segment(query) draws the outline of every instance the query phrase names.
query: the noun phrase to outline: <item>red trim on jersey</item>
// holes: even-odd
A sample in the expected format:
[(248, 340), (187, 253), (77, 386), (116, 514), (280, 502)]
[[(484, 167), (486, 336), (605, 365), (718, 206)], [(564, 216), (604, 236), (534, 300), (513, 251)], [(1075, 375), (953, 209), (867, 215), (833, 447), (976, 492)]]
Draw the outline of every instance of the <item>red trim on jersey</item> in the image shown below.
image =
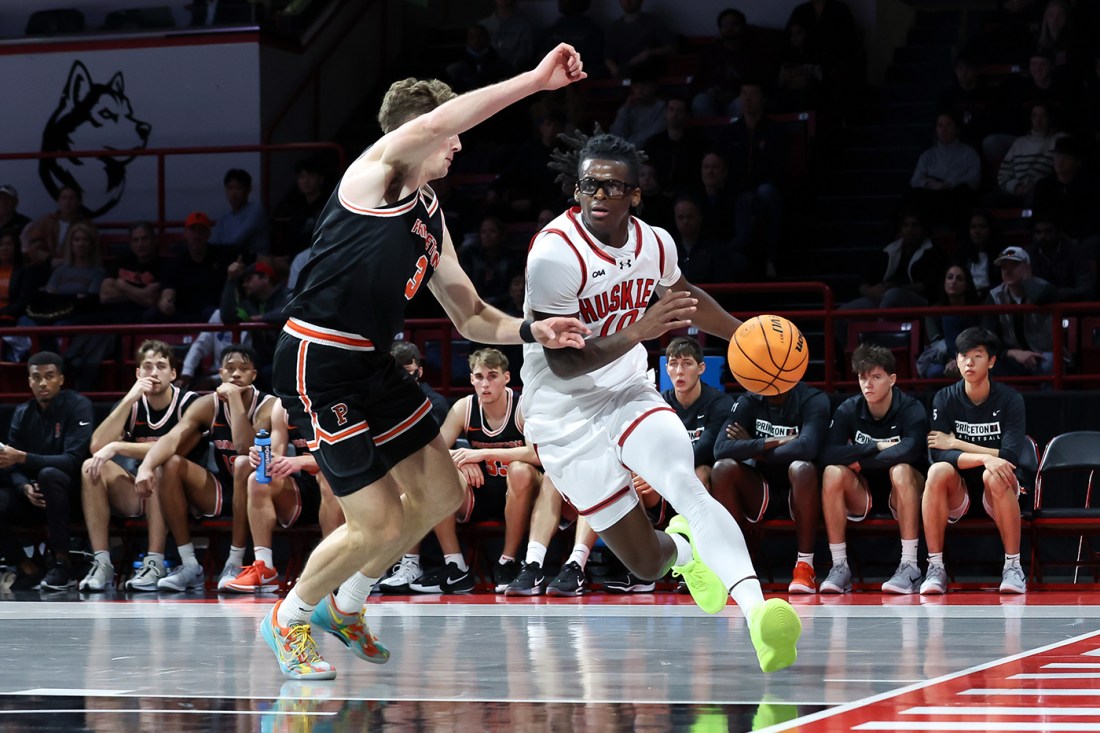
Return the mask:
[(305, 379), (305, 372), (308, 347), (311, 342), (303, 339), (299, 345), (296, 366), (296, 389), (304, 409), (309, 416), (314, 433), (313, 440), (306, 442), (311, 451), (318, 450), (322, 439), (329, 444), (333, 444), (362, 432), (369, 432), (369, 426), (365, 420), (335, 434), (329, 433), (321, 428), (311, 402), (306, 392)]
[(618, 443), (621, 448), (629, 436), (645, 418), (657, 412), (663, 411), (676, 412), (670, 407), (654, 407), (635, 418), (619, 438)]
[(601, 249), (589, 236), (583, 225), (576, 215), (580, 211), (580, 207), (574, 207), (567, 212), (567, 216), (573, 224), (582, 238), (597, 256), (611, 264), (616, 264), (616, 260)]
[(658, 243), (660, 255), (659, 254), (660, 277), (657, 282), (664, 278), (665, 256), (665, 248), (664, 243), (660, 236), (655, 233), (655, 237)]
[(439, 207), (438, 197), (434, 191), (430, 186), (426, 185), (420, 191), (421, 202), (423, 201), (425, 192), (430, 193), (431, 195), (431, 200), (430, 205), (428, 202), (424, 202), (427, 209), (427, 213), (429, 217), (433, 216), (436, 211)]
[(424, 403), (411, 415), (390, 429), (380, 434), (374, 438), (374, 444), (380, 445), (393, 439), (405, 432), (431, 411), (431, 403), (426, 399)]
[[(635, 255), (635, 259), (640, 257), (642, 250), (642, 233), (640, 221), (634, 217), (630, 217), (634, 224), (636, 241)], [(662, 248), (662, 255), (661, 260), (663, 265), (663, 248)], [(662, 276), (663, 274), (663, 266), (662, 267)]]
[(577, 248), (565, 232), (559, 229), (545, 229), (542, 233), (559, 235), (574, 253), (577, 258), (579, 264), (582, 277), (582, 281), (577, 295), (585, 288), (587, 281), (587, 271), (584, 259)]
[(375, 346), (371, 340), (356, 335), (331, 329), (324, 329), (290, 317), (284, 326), (284, 330), (305, 341), (309, 341), (335, 347), (350, 347), (357, 350), (374, 350)]
[(345, 199), (342, 194), (338, 192), (338, 198), (342, 206), (354, 213), (366, 215), (385, 217), (393, 217), (402, 215), (406, 213), (422, 202), (421, 197), (421, 193), (418, 189), (406, 204), (376, 209), (358, 206)]
[(600, 510), (613, 503), (624, 496), (629, 492), (633, 490), (632, 486), (625, 486), (607, 498), (589, 508), (583, 509), (577, 507), (573, 505), (579, 515), (584, 516), (588, 516)]

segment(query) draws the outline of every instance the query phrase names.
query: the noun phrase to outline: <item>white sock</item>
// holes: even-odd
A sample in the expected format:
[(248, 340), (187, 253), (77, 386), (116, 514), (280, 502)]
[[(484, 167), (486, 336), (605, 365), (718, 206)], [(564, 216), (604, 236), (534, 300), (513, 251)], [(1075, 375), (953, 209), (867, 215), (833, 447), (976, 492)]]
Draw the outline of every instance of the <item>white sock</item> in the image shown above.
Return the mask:
[(929, 552), (928, 557), (928, 562), (929, 566), (933, 566), (944, 567), (943, 552), (933, 553)]
[(539, 542), (531, 541), (527, 547), (525, 561), (526, 564), (538, 563), (541, 567), (545, 560), (545, 556), (547, 551), (547, 547)]
[(516, 559), (512, 556), (502, 554), (499, 559), (499, 564), (504, 565), (515, 560)]
[(917, 564), (917, 558), (919, 539), (903, 539), (901, 541), (902, 552), (901, 550), (901, 562), (905, 564)]
[(814, 552), (806, 553), (798, 552), (796, 562), (801, 563), (803, 562), (807, 564), (812, 568), (814, 565)]
[(582, 570), (584, 569), (591, 552), (591, 550), (587, 545), (581, 544), (575, 545), (567, 562), (576, 562)]
[(314, 609), (315, 605), (306, 603), (298, 594), (297, 589), (293, 588), (280, 605), (276, 618), (277, 624), (282, 627), (288, 627), (294, 624), (308, 623)]
[(179, 545), (178, 549), (181, 559), (183, 565), (187, 567), (199, 567), (195, 553), (194, 544), (189, 542), (183, 545)]
[(1009, 554), (1005, 553), (1005, 561), (1004, 568), (1013, 567), (1020, 567), (1020, 553), (1013, 554)]
[(146, 557), (155, 561), (163, 568), (165, 557), (163, 552), (148, 552)]
[(113, 568), (113, 565), (111, 561), (109, 551), (104, 550), (102, 551), (96, 551), (94, 554), (95, 561), (99, 562), (103, 566), (107, 568)]
[(408, 553), (403, 556), (403, 560), (407, 560), (413, 564), (418, 568), (420, 567), (420, 553)]
[(763, 604), (764, 600), (760, 583), (757, 578), (747, 578), (739, 583), (729, 591), (730, 595), (738, 606), (747, 619), (755, 608)]
[(274, 568), (272, 548), (257, 546), (254, 549), (254, 557), (257, 562), (263, 562), (267, 568)]
[(362, 608), (373, 587), (377, 582), (379, 578), (370, 578), (357, 571), (356, 573), (343, 583), (340, 587), (335, 600), (336, 609), (346, 615), (357, 614)]
[(455, 564), (459, 570), (464, 572), (468, 570), (468, 567), (465, 559), (462, 553), (456, 553), (452, 554), (444, 554), (444, 564)]
[(694, 557), (691, 545), (683, 535), (672, 533), (670, 535), (676, 547), (677, 555), (674, 564), (680, 566), (693, 561)]
[(227, 564), (243, 565), (246, 548), (233, 546), (231, 545), (227, 560)]
[(834, 566), (845, 565), (847, 564), (846, 548), (846, 542), (836, 543), (837, 544), (830, 543), (828, 545), (832, 558), (832, 562)]

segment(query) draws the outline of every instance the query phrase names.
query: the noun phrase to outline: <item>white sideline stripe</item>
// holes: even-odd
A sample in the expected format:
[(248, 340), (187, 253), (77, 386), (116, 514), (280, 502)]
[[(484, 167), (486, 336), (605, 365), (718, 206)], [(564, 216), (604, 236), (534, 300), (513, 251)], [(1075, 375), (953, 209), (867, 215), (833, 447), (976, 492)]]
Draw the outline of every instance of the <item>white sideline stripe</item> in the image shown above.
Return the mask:
[(4, 716), (19, 714), (51, 715), (60, 714), (111, 714), (140, 713), (144, 715), (153, 714), (235, 715), (254, 716), (278, 715), (305, 716), (337, 716), (339, 712), (325, 711), (262, 710), (202, 710), (177, 708), (167, 709), (127, 708), (112, 709), (92, 708), (83, 708), (61, 709), (49, 708), (47, 709), (20, 709), (14, 710), (8, 709), (3, 711)]
[(995, 688), (975, 688), (963, 691), (957, 694), (964, 695), (1001, 696), (1063, 696), (1100, 697), (1100, 689), (1092, 688), (1066, 689), (1061, 688), (1045, 689), (1017, 689)]
[(1100, 707), (1033, 707), (961, 706), (924, 706), (911, 708), (901, 711), (905, 715), (990, 716), (1077, 716), (1100, 717)]
[(1096, 669), (1100, 670), (1100, 663), (1051, 663), (1042, 666), (1041, 669)]
[(971, 721), (926, 722), (873, 721), (855, 726), (852, 730), (905, 731), (971, 731), (995, 733), (1020, 732), (1040, 732), (1044, 733), (1073, 732), (1087, 732), (1100, 731), (1100, 723), (1069, 722), (1059, 723), (1039, 721), (1035, 722), (1003, 722)]
[(133, 694), (136, 690), (120, 690), (104, 689), (82, 688), (35, 688), (7, 693), (13, 695), (44, 696), (102, 697), (109, 697)]
[(1083, 653), (1083, 656), (1100, 656), (1100, 648), (1099, 648), (1086, 652)]
[(1006, 679), (1033, 680), (1044, 680), (1077, 679), (1083, 680), (1094, 679), (1100, 679), (1100, 673), (1086, 673), (1082, 672), (1072, 673), (1040, 673), (1022, 673), (1010, 676)]
[[(862, 708), (877, 702), (897, 697), (910, 692), (920, 690), (1010, 662), (1029, 657), (1086, 640), (1100, 635), (1100, 630), (1087, 633), (992, 661), (895, 690), (881, 693), (782, 723), (762, 729), (756, 733), (775, 733), (798, 728), (812, 722), (828, 718)], [(1090, 694), (1100, 696), (1100, 690), (1089, 690)], [(1035, 691), (1037, 695), (1056, 691)], [(1005, 693), (1018, 694), (1018, 691), (1005, 690)], [(887, 727), (882, 730), (896, 730), (896, 728)]]

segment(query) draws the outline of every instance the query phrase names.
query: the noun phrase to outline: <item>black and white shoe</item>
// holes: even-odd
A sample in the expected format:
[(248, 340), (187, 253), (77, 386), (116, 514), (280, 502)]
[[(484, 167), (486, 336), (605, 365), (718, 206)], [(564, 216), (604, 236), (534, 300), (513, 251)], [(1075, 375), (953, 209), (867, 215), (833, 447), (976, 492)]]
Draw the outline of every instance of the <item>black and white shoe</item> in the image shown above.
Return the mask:
[(652, 592), (655, 588), (655, 581), (639, 579), (630, 572), (626, 572), (623, 576), (612, 578), (608, 578), (604, 583), (604, 588), (607, 592), (616, 593), (641, 593)]
[(72, 578), (71, 566), (67, 563), (58, 560), (51, 562), (50, 568), (41, 582), (41, 588), (47, 590), (62, 591), (67, 590), (74, 586), (75, 582)]
[(473, 576), (469, 569), (461, 570), (456, 563), (448, 563), (445, 567), (423, 575), (418, 579), (409, 583), (409, 590), (419, 593), (432, 594), (457, 594), (470, 593), (473, 589), (475, 584)]
[(584, 571), (577, 562), (571, 561), (564, 564), (559, 573), (546, 589), (546, 594), (550, 596), (563, 597), (578, 596), (583, 594), (586, 586), (586, 577)]
[(536, 562), (529, 563), (525, 562), (516, 578), (508, 585), (505, 591), (505, 596), (533, 596), (543, 594), (546, 579), (541, 564)]
[(506, 589), (516, 578), (520, 571), (520, 563), (513, 559), (503, 563), (497, 562), (493, 567), (493, 576), (495, 592), (499, 594), (505, 593)]

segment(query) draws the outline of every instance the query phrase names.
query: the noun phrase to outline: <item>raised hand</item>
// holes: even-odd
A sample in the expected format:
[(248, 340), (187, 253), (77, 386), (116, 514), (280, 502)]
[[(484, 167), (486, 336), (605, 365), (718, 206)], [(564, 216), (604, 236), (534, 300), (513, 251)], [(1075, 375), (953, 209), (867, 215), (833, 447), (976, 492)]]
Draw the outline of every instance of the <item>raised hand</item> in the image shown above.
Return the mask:
[(583, 64), (579, 53), (569, 44), (562, 43), (548, 53), (534, 70), (536, 76), (543, 90), (554, 90), (584, 79), (587, 75), (583, 70)]

